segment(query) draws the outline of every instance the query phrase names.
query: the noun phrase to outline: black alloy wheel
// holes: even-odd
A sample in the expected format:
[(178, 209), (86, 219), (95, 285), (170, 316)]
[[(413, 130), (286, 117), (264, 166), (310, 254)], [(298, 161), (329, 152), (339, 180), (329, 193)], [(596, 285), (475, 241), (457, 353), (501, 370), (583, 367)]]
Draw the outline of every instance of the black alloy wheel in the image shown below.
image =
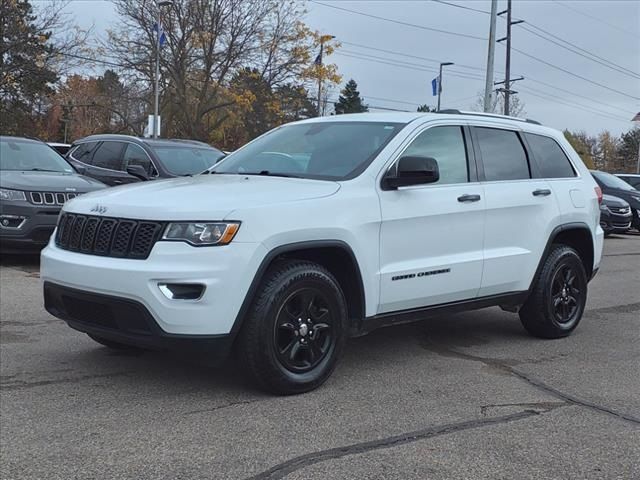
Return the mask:
[(311, 287), (306, 287), (292, 293), (280, 307), (274, 327), (274, 344), (276, 348), (276, 355), (281, 365), (291, 372), (302, 373), (307, 372), (315, 368), (335, 346), (335, 339), (332, 329), (334, 313), (330, 309), (330, 303), (320, 289)]

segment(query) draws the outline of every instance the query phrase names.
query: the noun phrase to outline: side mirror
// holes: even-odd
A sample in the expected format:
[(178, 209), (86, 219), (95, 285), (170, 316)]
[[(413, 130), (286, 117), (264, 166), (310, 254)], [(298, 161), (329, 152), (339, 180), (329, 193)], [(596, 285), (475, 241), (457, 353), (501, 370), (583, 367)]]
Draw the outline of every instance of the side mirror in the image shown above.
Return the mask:
[(143, 181), (146, 181), (150, 179), (148, 172), (141, 165), (137, 165), (133, 164), (135, 165), (130, 165), (126, 168), (126, 172), (131, 175)]
[(81, 175), (85, 175), (87, 170), (87, 168), (81, 165), (75, 164), (71, 164), (74, 169), (75, 169), (77, 173)]
[(437, 182), (439, 179), (439, 169), (437, 161), (433, 157), (411, 156), (403, 156), (398, 161), (396, 173), (390, 172), (384, 177), (382, 185), (384, 189), (396, 189), (399, 187), (425, 184)]

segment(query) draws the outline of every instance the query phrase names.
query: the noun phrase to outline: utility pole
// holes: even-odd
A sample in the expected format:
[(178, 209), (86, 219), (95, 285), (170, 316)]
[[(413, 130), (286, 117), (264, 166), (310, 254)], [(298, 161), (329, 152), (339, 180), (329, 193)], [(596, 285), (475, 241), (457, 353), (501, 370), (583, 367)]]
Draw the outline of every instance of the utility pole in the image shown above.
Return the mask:
[(322, 100), (322, 76), (323, 54), (323, 48), (325, 40), (335, 39), (335, 36), (331, 35), (324, 35), (320, 37), (320, 52), (314, 63), (318, 66), (318, 90), (317, 105), (318, 117), (322, 116), (321, 108)]
[(157, 22), (156, 24), (157, 28), (156, 37), (155, 54), (156, 52), (155, 67), (154, 105), (153, 133), (152, 138), (158, 138), (159, 97), (159, 87), (160, 65), (160, 54), (162, 30), (161, 23), (161, 11), (162, 7), (169, 6), (173, 4), (172, 0), (157, 0)]
[(494, 58), (495, 54), (497, 7), (497, 0), (492, 0), (491, 7), (489, 40), (487, 62), (485, 87), (484, 100), (484, 112), (489, 112), (491, 108), (491, 100), (493, 88)]
[(452, 62), (441, 62), (439, 67), (438, 86), (438, 94), (437, 107), (436, 111), (440, 111), (441, 100), (442, 86), (442, 78), (443, 66), (447, 66), (454, 65), (454, 63)]
[[(504, 82), (499, 82), (495, 84), (504, 83), (504, 88), (500, 90), (504, 92), (504, 115), (510, 115), (510, 94), (515, 93), (511, 89), (511, 85), (512, 81), (510, 77), (511, 57), (511, 26), (516, 24), (523, 23), (523, 20), (512, 21), (512, 0), (507, 0), (507, 10), (498, 13), (497, 15), (507, 14), (507, 29), (506, 36), (498, 40), (498, 42), (506, 41), (506, 54), (505, 77)], [(517, 80), (524, 79), (521, 78)]]

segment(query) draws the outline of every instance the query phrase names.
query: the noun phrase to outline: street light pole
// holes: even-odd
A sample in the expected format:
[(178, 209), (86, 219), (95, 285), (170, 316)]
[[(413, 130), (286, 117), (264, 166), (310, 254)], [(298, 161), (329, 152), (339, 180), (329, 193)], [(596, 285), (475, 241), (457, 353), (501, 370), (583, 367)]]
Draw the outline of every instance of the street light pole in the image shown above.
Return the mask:
[(160, 53), (162, 29), (161, 26), (161, 8), (163, 7), (172, 5), (172, 0), (157, 0), (157, 21), (156, 26), (157, 28), (156, 35), (155, 54), (156, 52), (155, 67), (154, 104), (153, 133), (152, 138), (158, 138), (159, 97), (159, 87), (160, 65)]
[(442, 78), (443, 66), (447, 66), (454, 65), (454, 63), (452, 62), (442, 62), (439, 67), (438, 86), (438, 94), (437, 107), (436, 111), (440, 111), (441, 100), (442, 86)]

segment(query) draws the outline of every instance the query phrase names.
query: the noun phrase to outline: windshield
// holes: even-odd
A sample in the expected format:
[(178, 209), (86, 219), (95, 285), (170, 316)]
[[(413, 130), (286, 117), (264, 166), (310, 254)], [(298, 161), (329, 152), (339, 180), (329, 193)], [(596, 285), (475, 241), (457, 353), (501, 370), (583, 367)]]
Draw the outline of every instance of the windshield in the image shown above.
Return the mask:
[(353, 178), (363, 172), (377, 154), (405, 124), (370, 122), (344, 122), (335, 121), (289, 125), (276, 129), (232, 154), (214, 169), (215, 173), (256, 174), (291, 176), (317, 179), (342, 180)]
[(173, 146), (164, 145), (160, 146), (152, 146), (152, 148), (161, 162), (170, 173), (174, 175), (192, 175), (200, 173), (213, 166), (220, 159), (224, 157), (224, 153), (218, 150), (211, 148), (205, 148), (196, 146), (180, 145)]
[(636, 190), (635, 188), (623, 180), (619, 178), (614, 175), (604, 172), (596, 171), (598, 172), (592, 172), (593, 176), (602, 183), (605, 187), (618, 189), (625, 190)]
[(49, 171), (65, 173), (72, 173), (73, 169), (61, 156), (48, 146), (41, 143), (16, 139), (0, 138), (0, 170), (9, 171)]

